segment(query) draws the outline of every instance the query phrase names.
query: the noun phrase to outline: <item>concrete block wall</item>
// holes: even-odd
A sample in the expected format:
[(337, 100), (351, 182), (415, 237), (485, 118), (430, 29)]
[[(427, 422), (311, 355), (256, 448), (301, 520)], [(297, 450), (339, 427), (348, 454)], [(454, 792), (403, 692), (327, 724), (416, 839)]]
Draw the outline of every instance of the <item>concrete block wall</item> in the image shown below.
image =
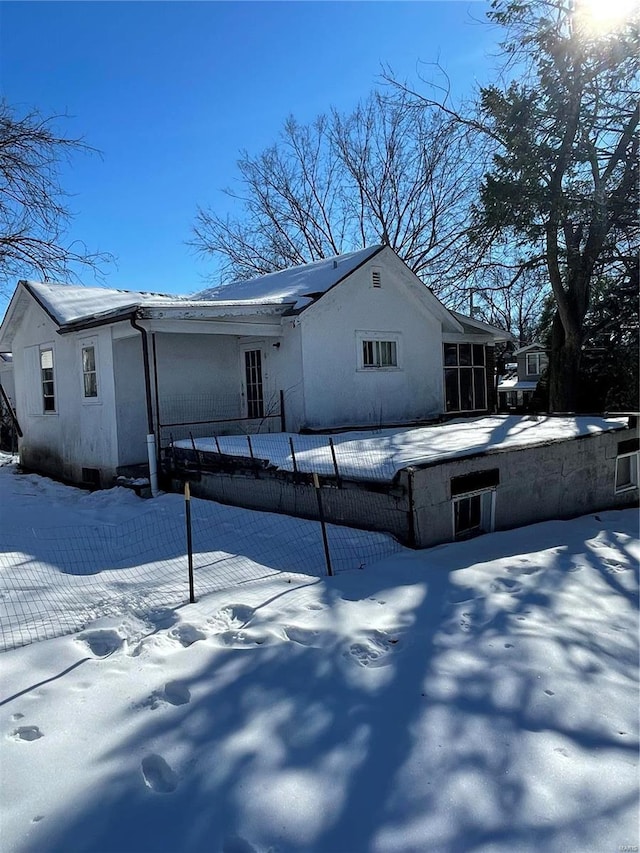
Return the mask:
[(499, 477), (495, 500), (495, 530), (507, 529), (558, 518), (569, 518), (601, 510), (638, 505), (638, 489), (614, 494), (616, 462), (619, 443), (638, 439), (638, 427), (630, 429), (601, 433), (519, 449), (490, 452), (481, 455), (454, 460), (415, 470), (413, 476), (415, 541), (419, 548), (453, 540), (453, 524), (451, 480), (455, 477), (498, 469)]

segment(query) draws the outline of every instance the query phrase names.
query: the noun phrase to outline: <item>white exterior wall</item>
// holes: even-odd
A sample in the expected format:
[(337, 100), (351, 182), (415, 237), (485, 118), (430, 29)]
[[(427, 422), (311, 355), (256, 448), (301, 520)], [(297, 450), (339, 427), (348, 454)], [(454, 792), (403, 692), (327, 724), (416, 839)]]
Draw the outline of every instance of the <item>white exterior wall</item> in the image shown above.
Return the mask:
[[(339, 284), (301, 314), (305, 427), (325, 427), (351, 425), (369, 425), (422, 419), (438, 415), (443, 409), (442, 327), (440, 320), (430, 314), (416, 290), (416, 282), (404, 265), (392, 254), (381, 253), (350, 276), (347, 282)], [(385, 338), (384, 333), (398, 342), (398, 368), (360, 368), (362, 332)], [(372, 286), (372, 268), (381, 270), (381, 288)]]
[[(273, 341), (269, 341), (269, 387), (272, 393), (278, 393), (281, 389), (284, 394), (285, 420), (286, 431), (298, 431), (305, 422), (304, 399), (304, 388), (302, 372), (302, 356), (301, 327), (297, 318), (284, 318), (283, 323), (283, 336)], [(272, 345), (279, 342), (279, 347)]]
[[(117, 463), (116, 425), (114, 415), (114, 383), (110, 327), (62, 336), (56, 333), (57, 327), (41, 308), (32, 302), (25, 313), (13, 343), (17, 414), (24, 436), (20, 443), (20, 457), (23, 465), (72, 481), (81, 482), (83, 467), (101, 469), (104, 481), (114, 474)], [(39, 357), (32, 347), (52, 348), (54, 356), (55, 412), (44, 413)], [(99, 398), (84, 398), (81, 362), (81, 347), (85, 341), (95, 347)]]
[(115, 339), (113, 343), (114, 376), (115, 382), (115, 415), (117, 427), (117, 450), (118, 466), (135, 465), (147, 462), (148, 454), (146, 440), (148, 428), (142, 342), (140, 333), (136, 331), (133, 336)]
[(183, 407), (191, 400), (195, 403), (198, 397), (208, 397), (211, 411), (222, 410), (232, 407), (234, 415), (240, 415), (240, 396), (239, 373), (240, 360), (237, 337), (233, 336), (190, 334), (171, 334), (155, 333), (158, 385), (162, 420), (186, 413)]
[[(161, 423), (220, 418), (242, 418), (246, 416), (244, 393), (245, 368), (244, 363), (244, 351), (253, 349), (261, 351), (265, 414), (279, 414), (279, 393), (282, 389), (288, 397), (288, 405), (295, 405), (296, 394), (301, 399), (299, 336), (298, 330), (286, 330), (292, 333), (277, 337), (186, 334), (156, 334), (157, 372)], [(194, 434), (222, 434), (226, 431), (238, 432), (238, 423), (226, 425), (222, 422), (217, 426), (194, 430)], [(267, 430), (280, 430), (280, 418), (267, 419), (260, 429)]]

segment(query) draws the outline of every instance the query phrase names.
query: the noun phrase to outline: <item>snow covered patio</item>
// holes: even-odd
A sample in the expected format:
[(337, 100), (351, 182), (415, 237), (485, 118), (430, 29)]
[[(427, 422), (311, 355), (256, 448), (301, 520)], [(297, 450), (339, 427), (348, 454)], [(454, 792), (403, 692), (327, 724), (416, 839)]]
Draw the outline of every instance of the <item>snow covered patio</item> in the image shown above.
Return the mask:
[[(273, 558), (267, 536), (256, 539), (250, 559), (244, 544), (252, 513), (240, 510), (224, 534), (228, 559), (238, 554), (233, 587), (203, 596), (196, 604), (159, 607), (149, 587), (166, 556), (162, 546), (118, 576), (81, 631), (0, 654), (0, 789), (3, 853), (365, 853), (600, 853), (638, 844), (638, 519), (631, 509), (542, 524), (419, 552), (403, 550), (376, 564), (328, 578), (263, 570)], [(21, 477), (3, 468), (2, 532), (23, 540), (13, 556), (13, 573), (22, 574), (35, 540), (44, 559), (51, 543), (34, 533), (34, 518), (60, 530), (125, 525), (137, 511), (169, 528), (181, 522), (179, 498), (141, 502), (123, 490), (86, 494), (34, 476)], [(59, 559), (66, 539), (60, 534), (52, 556)]]

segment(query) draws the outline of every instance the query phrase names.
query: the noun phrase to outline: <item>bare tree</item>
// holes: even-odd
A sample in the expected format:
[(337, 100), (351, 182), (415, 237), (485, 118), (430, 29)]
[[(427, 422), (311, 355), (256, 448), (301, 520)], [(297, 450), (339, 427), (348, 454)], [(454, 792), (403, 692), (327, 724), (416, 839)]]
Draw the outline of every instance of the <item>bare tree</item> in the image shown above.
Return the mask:
[(285, 123), (278, 143), (254, 157), (245, 152), (238, 163), (240, 190), (226, 190), (227, 195), (242, 207), (238, 218), (226, 217), (204, 206), (198, 209), (191, 243), (200, 253), (218, 258), (226, 280), (245, 278), (379, 243), (388, 244), (439, 296), (460, 285), (460, 240), (468, 226), (473, 189), (478, 186), (485, 162), (481, 150), (469, 145), (468, 134), (440, 112), (417, 109), (409, 98), (392, 101), (375, 92), (352, 112), (344, 115), (335, 110), (309, 125), (301, 125), (292, 118)]
[(35, 275), (45, 280), (56, 278), (64, 279), (75, 278), (73, 267), (78, 264), (99, 271), (100, 265), (111, 258), (107, 254), (90, 252), (79, 242), (67, 243), (65, 237), (72, 214), (67, 206), (67, 195), (61, 187), (59, 178), (61, 166), (75, 154), (94, 151), (81, 140), (59, 135), (54, 128), (61, 116), (44, 117), (35, 110), (20, 116), (5, 100), (0, 100), (0, 291), (17, 277)]

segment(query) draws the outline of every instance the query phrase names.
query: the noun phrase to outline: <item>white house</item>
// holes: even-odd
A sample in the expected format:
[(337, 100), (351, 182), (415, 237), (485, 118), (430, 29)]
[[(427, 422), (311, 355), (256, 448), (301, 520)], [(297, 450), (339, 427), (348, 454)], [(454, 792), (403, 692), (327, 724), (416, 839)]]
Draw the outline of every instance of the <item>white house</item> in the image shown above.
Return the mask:
[(71, 481), (108, 484), (121, 468), (145, 462), (150, 441), (156, 444), (154, 455), (169, 438), (225, 432), (292, 431), (417, 422), (447, 414), (485, 413), (494, 409), (493, 344), (511, 337), (506, 333), (446, 309), (388, 246), (374, 247), (184, 297), (25, 281), (19, 282), (0, 328), (0, 350), (13, 353), (16, 413), (24, 435), (20, 447), (22, 465)]

